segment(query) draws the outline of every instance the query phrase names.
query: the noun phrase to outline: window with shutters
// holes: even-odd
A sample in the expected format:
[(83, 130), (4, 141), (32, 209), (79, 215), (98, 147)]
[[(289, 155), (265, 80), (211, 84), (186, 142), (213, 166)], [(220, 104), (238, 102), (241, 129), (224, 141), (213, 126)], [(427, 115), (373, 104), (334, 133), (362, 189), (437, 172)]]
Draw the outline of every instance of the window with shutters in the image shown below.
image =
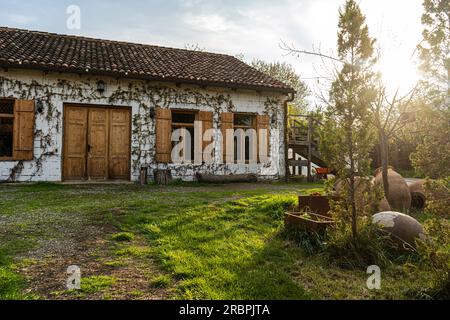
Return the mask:
[[(234, 114), (234, 124), (233, 122), (235, 132), (241, 128), (245, 134), (250, 129), (256, 130), (256, 126), (257, 122), (256, 116), (252, 114)], [(250, 159), (251, 147), (250, 135), (245, 135), (243, 141), (244, 139), (244, 145), (241, 149), (243, 152), (244, 161), (248, 163)], [(238, 163), (238, 154), (239, 156), (238, 149), (240, 148), (240, 144), (239, 140), (236, 135), (234, 138), (234, 161)]]
[[(220, 117), (221, 121), (222, 145), (223, 159), (224, 163), (249, 163), (254, 161), (256, 156), (257, 163), (265, 163), (269, 161), (270, 153), (270, 119), (269, 115), (258, 115), (246, 113), (239, 113), (223, 112)], [(235, 131), (239, 129), (243, 131), (253, 129), (253, 135), (247, 134), (246, 133), (244, 142), (241, 137), (239, 140)], [(235, 133), (234, 140), (232, 136), (227, 136), (230, 130)], [(250, 136), (254, 137), (254, 133), (256, 133), (256, 139), (250, 141)], [(238, 148), (240, 151), (241, 160), (237, 154)]]
[(8, 160), (13, 158), (13, 144), (14, 122), (14, 100), (0, 100), (0, 160)]
[(29, 100), (0, 99), (0, 161), (5, 161), (20, 160), (27, 161), (33, 159), (34, 131), (34, 101)]
[[(195, 122), (197, 118), (197, 112), (193, 111), (182, 111), (172, 110), (172, 133), (178, 129), (183, 129), (181, 138), (180, 142), (172, 142), (172, 149), (179, 143), (185, 143), (184, 150), (180, 156), (182, 161), (194, 161), (195, 151), (194, 144), (195, 138), (195, 132), (194, 128)], [(190, 150), (190, 156), (189, 154), (186, 150)], [(190, 139), (186, 136), (189, 134), (190, 135)]]

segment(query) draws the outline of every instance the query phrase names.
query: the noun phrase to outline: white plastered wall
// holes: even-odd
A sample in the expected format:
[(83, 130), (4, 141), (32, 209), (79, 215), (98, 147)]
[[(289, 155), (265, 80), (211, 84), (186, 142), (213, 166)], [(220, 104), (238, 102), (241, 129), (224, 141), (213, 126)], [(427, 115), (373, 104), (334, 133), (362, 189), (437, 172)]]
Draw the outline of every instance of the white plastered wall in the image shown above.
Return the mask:
[[(262, 179), (275, 180), (284, 175), (284, 170), (283, 105), (286, 98), (284, 94), (207, 87), (203, 88), (192, 85), (180, 85), (105, 77), (52, 73), (28, 70), (9, 69), (0, 71), (0, 98), (32, 99), (40, 102), (41, 112), (36, 112), (34, 151), (34, 160), (21, 162), (15, 161), (0, 161), (0, 181), (32, 182), (39, 181), (57, 182), (62, 180), (63, 120), (63, 106), (70, 103), (106, 106), (126, 106), (132, 109), (132, 133), (131, 180), (137, 182), (141, 166), (148, 166), (150, 178), (154, 169), (171, 169), (173, 177), (189, 181), (195, 180), (195, 173), (231, 174), (254, 173)], [(240, 112), (270, 115), (271, 120), (270, 143), (270, 161), (265, 164), (246, 165), (242, 164), (219, 164), (219, 155), (215, 164), (196, 165), (156, 164), (154, 160), (155, 150), (155, 121), (150, 118), (150, 108), (156, 106), (168, 108), (210, 111), (214, 113), (214, 122), (216, 147), (219, 152), (221, 147), (220, 128), (220, 112)], [(96, 90), (99, 79), (106, 83), (106, 91), (102, 95)]]

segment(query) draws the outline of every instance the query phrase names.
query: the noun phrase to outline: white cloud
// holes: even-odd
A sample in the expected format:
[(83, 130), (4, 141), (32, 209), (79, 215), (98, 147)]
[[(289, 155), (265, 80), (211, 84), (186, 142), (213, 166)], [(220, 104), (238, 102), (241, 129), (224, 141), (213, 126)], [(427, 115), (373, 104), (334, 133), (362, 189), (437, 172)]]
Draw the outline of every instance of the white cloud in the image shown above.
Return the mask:
[[(335, 53), (338, 17), (338, 8), (344, 4), (346, 0), (206, 0), (150, 0), (144, 1), (130, 0), (126, 2), (116, 0), (108, 1), (76, 0), (83, 11), (83, 29), (76, 34), (110, 39), (176, 47), (182, 47), (187, 43), (192, 43), (211, 51), (232, 54), (243, 53), (248, 61), (257, 58), (272, 61), (277, 60), (291, 63), (303, 77), (316, 77), (322, 60), (309, 56), (298, 57), (286, 56), (279, 46), (281, 40), (294, 44), (300, 49), (308, 49), (320, 47), (323, 52)], [(409, 60), (416, 45), (420, 40), (421, 25), (420, 18), (422, 13), (421, 0), (357, 0), (366, 16), (371, 35), (377, 38), (383, 54), (383, 62), (385, 66), (396, 66), (402, 61), (402, 70), (415, 67)], [(37, 2), (0, 1), (0, 19), (8, 25), (54, 32), (67, 33), (65, 26), (65, 7), (70, 0), (59, 1), (41, 0)], [(314, 88), (317, 84), (317, 80), (307, 81)]]
[(199, 6), (202, 2), (202, 0), (181, 0), (181, 5), (187, 8), (189, 8)]
[(229, 21), (222, 16), (216, 14), (202, 15), (204, 14), (195, 15), (191, 13), (184, 14), (183, 21), (184, 23), (193, 30), (207, 32), (225, 32), (237, 29), (233, 22)]

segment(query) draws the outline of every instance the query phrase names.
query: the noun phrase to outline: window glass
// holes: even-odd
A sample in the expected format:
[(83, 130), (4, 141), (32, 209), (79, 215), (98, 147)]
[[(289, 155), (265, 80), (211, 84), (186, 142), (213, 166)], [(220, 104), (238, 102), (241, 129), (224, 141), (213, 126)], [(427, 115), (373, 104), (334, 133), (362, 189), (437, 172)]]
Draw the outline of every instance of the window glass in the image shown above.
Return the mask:
[(236, 114), (234, 116), (234, 124), (235, 126), (246, 127), (252, 127), (253, 125), (253, 120), (254, 116), (250, 115)]
[[(183, 135), (180, 140), (185, 143), (184, 149), (185, 151), (190, 150), (190, 157), (187, 152), (183, 152), (180, 155), (183, 160), (188, 161), (194, 161), (194, 143), (195, 139), (194, 132), (194, 125), (196, 117), (196, 112), (178, 112), (174, 111), (176, 112), (172, 112), (172, 132), (178, 129), (186, 129), (186, 131), (183, 131)], [(189, 145), (189, 140), (184, 135), (188, 134), (189, 134), (191, 138)], [(177, 143), (173, 142), (171, 147), (175, 147)]]
[(13, 155), (13, 118), (1, 118), (0, 116), (0, 157), (12, 157)]
[[(180, 143), (184, 143), (184, 152), (181, 152), (180, 155), (181, 159), (188, 161), (188, 160), (193, 161), (194, 161), (195, 144), (194, 143), (194, 128), (192, 127), (188, 127), (184, 128), (180, 127), (176, 128), (176, 127), (172, 129), (172, 133), (173, 132), (177, 129), (184, 129), (187, 131), (182, 131), (182, 135), (179, 142), (172, 141), (172, 150), (177, 145)], [(189, 143), (189, 139), (185, 136), (189, 133), (191, 137), (190, 144)], [(188, 153), (185, 151), (189, 150), (190, 148), (190, 155), (188, 158)]]
[(193, 124), (194, 124), (195, 120), (195, 114), (193, 113), (185, 113), (173, 112), (172, 115), (172, 122), (174, 123)]
[[(256, 123), (256, 117), (255, 115), (247, 114), (235, 114), (234, 117), (234, 126), (236, 130), (239, 129), (243, 129), (245, 133), (248, 129), (255, 129)], [(242, 150), (246, 153), (243, 155), (245, 161), (249, 161), (250, 157), (250, 138), (246, 135), (244, 142), (243, 140), (244, 146), (244, 150)], [(238, 143), (237, 138), (235, 138), (234, 143), (234, 148), (235, 152), (234, 157), (235, 161), (238, 161), (237, 153), (238, 147)]]
[(190, 127), (192, 128), (187, 128), (188, 131), (191, 136), (191, 144), (189, 145), (186, 140), (186, 144), (185, 149), (190, 148), (191, 153), (190, 155), (190, 159), (186, 159), (188, 158), (186, 155), (185, 159), (188, 160), (194, 161), (194, 155), (195, 151), (194, 138), (195, 140), (194, 133), (194, 128)]
[(13, 115), (14, 111), (14, 102), (9, 100), (0, 100), (0, 114), (6, 114)]
[(248, 161), (250, 160), (250, 138), (247, 136), (245, 139), (245, 160)]
[[(245, 145), (245, 151), (244, 149), (245, 154), (244, 155), (244, 159), (245, 161), (249, 161), (250, 159), (250, 138), (247, 136), (246, 136), (244, 141)], [(238, 138), (236, 137), (234, 137), (234, 161), (236, 162), (240, 160), (239, 158), (238, 160), (238, 143), (239, 145)]]

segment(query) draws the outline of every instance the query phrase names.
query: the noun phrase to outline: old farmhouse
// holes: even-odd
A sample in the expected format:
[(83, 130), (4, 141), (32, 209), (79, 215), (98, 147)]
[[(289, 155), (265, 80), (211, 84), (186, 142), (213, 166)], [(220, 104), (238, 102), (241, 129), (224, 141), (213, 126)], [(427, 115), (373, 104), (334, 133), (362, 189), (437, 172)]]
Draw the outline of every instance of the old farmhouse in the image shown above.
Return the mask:
[[(294, 93), (292, 88), (256, 70), (237, 59), (227, 55), (87, 38), (7, 28), (0, 28), (0, 182), (120, 180), (137, 181), (142, 168), (147, 168), (150, 179), (154, 170), (170, 170), (174, 178), (193, 181), (198, 173), (228, 175), (249, 173), (256, 174), (259, 179), (278, 179), (285, 175), (286, 163), (285, 131), (286, 125), (286, 104)], [(171, 161), (172, 131), (180, 127), (191, 128), (194, 121), (201, 121), (203, 130), (214, 128), (214, 140), (215, 163), (176, 164)], [(220, 133), (233, 128), (267, 129), (269, 133), (269, 161), (262, 163), (224, 163), (222, 150), (225, 142)]]

